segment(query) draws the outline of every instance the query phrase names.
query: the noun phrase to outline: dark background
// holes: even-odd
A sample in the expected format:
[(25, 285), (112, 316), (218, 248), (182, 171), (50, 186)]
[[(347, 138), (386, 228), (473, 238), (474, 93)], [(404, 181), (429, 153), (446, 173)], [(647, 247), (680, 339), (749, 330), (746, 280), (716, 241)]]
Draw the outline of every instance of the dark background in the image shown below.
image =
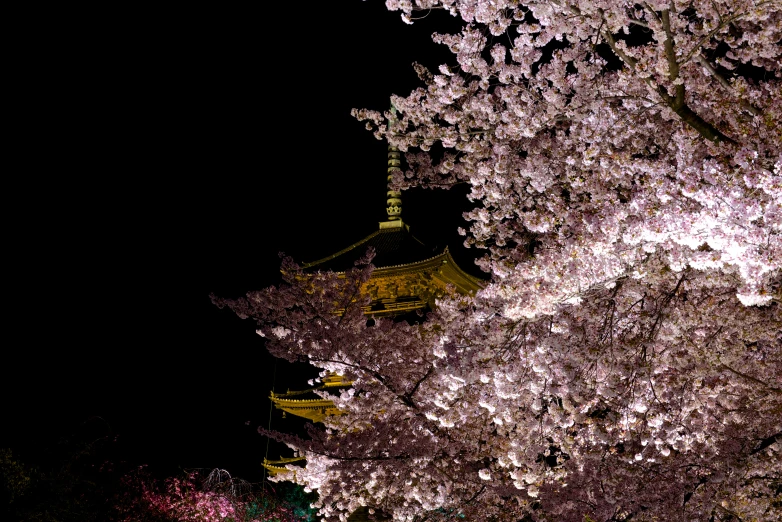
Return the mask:
[[(145, 464), (162, 477), (184, 469), (221, 467), (249, 480), (259, 481), (267, 442), (255, 430), (269, 422), (269, 390), (303, 387), (314, 372), (270, 359), (252, 323), (211, 305), (209, 293), (232, 298), (277, 282), (280, 251), (306, 262), (341, 249), (375, 230), (385, 215), (386, 146), (349, 115), (351, 108), (387, 109), (390, 94), (405, 95), (420, 84), (411, 66), (417, 60), (433, 70), (452, 59), (445, 48), (431, 43), (430, 33), (459, 26), (447, 13), (435, 13), (410, 27), (379, 1), (348, 0), (256, 8), (227, 6), (164, 8), (112, 7), (104, 11), (42, 10), (5, 18), (20, 33), (10, 49), (15, 68), (5, 81), (16, 93), (6, 100), (14, 114), (3, 198), (7, 294), (2, 372), (4, 403), (0, 447), (10, 447), (28, 463), (87, 424), (98, 422), (115, 438), (120, 457), (131, 463)], [(450, 244), (462, 266), (475, 273), (455, 231), (468, 204), (464, 190), (441, 192), (415, 190), (405, 193), (403, 218), (427, 244)], [(274, 411), (272, 429), (299, 430), (295, 419), (283, 419)], [(277, 458), (284, 449), (271, 445), (268, 458)]]

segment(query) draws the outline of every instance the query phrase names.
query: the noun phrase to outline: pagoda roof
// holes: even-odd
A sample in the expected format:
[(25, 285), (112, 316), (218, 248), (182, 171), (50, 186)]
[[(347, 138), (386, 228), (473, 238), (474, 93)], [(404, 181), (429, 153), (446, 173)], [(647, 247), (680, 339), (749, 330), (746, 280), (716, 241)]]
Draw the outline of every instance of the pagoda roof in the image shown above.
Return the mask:
[(374, 249), (375, 253), (372, 263), (376, 268), (385, 268), (416, 263), (433, 257), (442, 253), (442, 249), (430, 248), (410, 233), (409, 226), (400, 221), (382, 223), (379, 229), (357, 242), (333, 254), (312, 262), (303, 263), (303, 268), (339, 272), (344, 272), (354, 267), (356, 261), (366, 254), (370, 247)]
[(275, 407), (281, 410), (285, 413), (289, 413), (293, 415), (307, 419), (313, 422), (322, 422), (327, 416), (334, 415), (340, 415), (342, 412), (336, 407), (332, 401), (323, 398), (311, 399), (294, 399), (282, 398), (276, 397), (272, 392), (271, 399)]
[[(322, 377), (322, 384), (314, 388), (298, 391), (288, 391), (279, 395), (271, 391), (270, 398), (276, 408), (288, 413), (311, 420), (315, 422), (321, 422), (327, 415), (337, 415), (341, 413), (331, 400), (322, 397), (315, 393), (318, 390), (326, 390), (350, 387), (353, 383), (342, 376), (333, 374)], [(307, 396), (312, 398), (302, 398)]]

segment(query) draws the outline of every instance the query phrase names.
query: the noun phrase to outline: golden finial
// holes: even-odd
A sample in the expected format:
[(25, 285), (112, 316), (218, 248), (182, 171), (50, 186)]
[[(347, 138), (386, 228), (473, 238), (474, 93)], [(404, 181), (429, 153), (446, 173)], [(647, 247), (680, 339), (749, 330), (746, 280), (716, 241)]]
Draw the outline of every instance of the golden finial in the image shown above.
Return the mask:
[[(389, 143), (388, 147), (387, 176), (387, 213), (389, 221), (401, 220), (402, 206), (401, 193), (392, 189), (391, 184), (393, 172), (401, 170), (401, 155), (398, 149)], [(396, 108), (391, 104), (390, 112), (391, 116), (388, 122), (388, 128), (389, 134), (396, 121)]]

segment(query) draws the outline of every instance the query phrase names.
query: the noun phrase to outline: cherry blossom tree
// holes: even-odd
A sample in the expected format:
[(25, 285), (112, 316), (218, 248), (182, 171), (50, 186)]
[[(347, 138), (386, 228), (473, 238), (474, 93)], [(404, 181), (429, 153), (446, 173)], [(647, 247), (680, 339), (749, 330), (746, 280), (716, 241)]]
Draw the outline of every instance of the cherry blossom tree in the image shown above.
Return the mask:
[(271, 354), (348, 376), (354, 386), (333, 399), (345, 414), (329, 418), (306, 439), (275, 434), (308, 458), (296, 479), (319, 494), (318, 506), (324, 516), (344, 518), (361, 505), (404, 521), (463, 518), (467, 520), (779, 520), (782, 516), (782, 311), (782, 78), (782, 4), (778, 1), (723, 0), (659, 1), (387, 0), (411, 24), (422, 10), (444, 9), (465, 22), (460, 34), (434, 34), (434, 41), (452, 49), (456, 62), (441, 66), (437, 74), (416, 66), (424, 86), (405, 97), (393, 96), (394, 113), (358, 109), (354, 114), (381, 138), (408, 152), (409, 171), (394, 174), (395, 188), (469, 183), (474, 203), (466, 244), (486, 250), (480, 262), (492, 281), (474, 297), (447, 295), (420, 325), (377, 318), (370, 327), (361, 311), (361, 286), (371, 275), (370, 257), (343, 276), (305, 272), (288, 259), (283, 264), (284, 283), (238, 300), (214, 300), (257, 322)]

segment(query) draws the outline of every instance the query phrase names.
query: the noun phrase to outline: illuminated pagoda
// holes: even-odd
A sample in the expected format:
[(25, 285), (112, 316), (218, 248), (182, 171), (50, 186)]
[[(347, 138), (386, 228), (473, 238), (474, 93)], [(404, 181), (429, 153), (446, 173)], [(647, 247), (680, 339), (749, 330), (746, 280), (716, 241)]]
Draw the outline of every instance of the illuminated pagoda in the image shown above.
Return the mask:
[(372, 261), (375, 268), (369, 281), (363, 285), (363, 293), (371, 297), (371, 303), (364, 308), (364, 313), (371, 316), (397, 316), (418, 310), (433, 309), (436, 299), (445, 293), (449, 284), (462, 294), (472, 294), (482, 286), (482, 281), (461, 269), (454, 260), (447, 246), (439, 252), (435, 252), (412, 234), (409, 226), (402, 219), (402, 206), (401, 193), (392, 189), (391, 182), (393, 173), (401, 170), (401, 155), (396, 147), (389, 146), (387, 168), (387, 221), (380, 222), (378, 230), (359, 241), (331, 255), (302, 265), (304, 269), (312, 271), (332, 271), (341, 274), (354, 267), (355, 261), (365, 254), (370, 246), (376, 253)]
[[(362, 293), (370, 296), (370, 302), (363, 310), (366, 316), (400, 317), (413, 312), (433, 309), (437, 298), (445, 294), (450, 286), (461, 294), (473, 294), (483, 286), (482, 280), (466, 272), (456, 264), (447, 246), (438, 251), (433, 251), (411, 233), (410, 226), (403, 222), (401, 193), (391, 187), (392, 174), (401, 169), (401, 154), (397, 148), (389, 145), (387, 165), (387, 221), (380, 222), (377, 230), (361, 240), (331, 255), (302, 265), (307, 271), (333, 271), (339, 275), (354, 267), (355, 261), (364, 255), (370, 247), (376, 251), (372, 263), (375, 267), (369, 280), (363, 285)], [(316, 391), (350, 387), (351, 383), (336, 375), (330, 375), (321, 379), (320, 386), (300, 391), (291, 391), (281, 394), (271, 393), (270, 398), (276, 408), (293, 415), (305, 418), (315, 423), (323, 421), (327, 416), (341, 414), (333, 402), (314, 393)], [(293, 472), (295, 481), (295, 466), (285, 467), (290, 463), (304, 461), (299, 457), (272, 461), (264, 460), (264, 466), (272, 476)]]

